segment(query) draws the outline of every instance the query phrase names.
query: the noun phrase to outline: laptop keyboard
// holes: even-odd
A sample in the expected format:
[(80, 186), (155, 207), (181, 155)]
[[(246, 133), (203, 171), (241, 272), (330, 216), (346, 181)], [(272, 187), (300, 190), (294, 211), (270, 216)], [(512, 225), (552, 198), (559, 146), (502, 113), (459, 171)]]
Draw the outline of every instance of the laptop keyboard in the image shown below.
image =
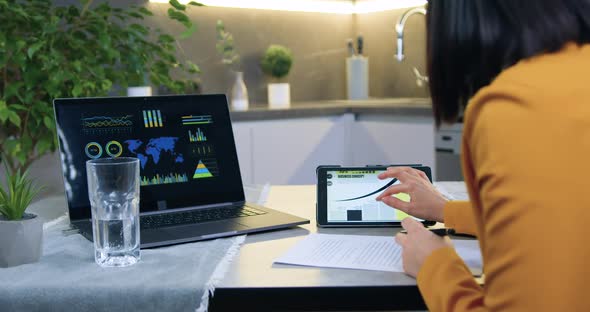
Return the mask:
[(237, 207), (233, 208), (224, 208), (198, 209), (184, 212), (170, 213), (142, 216), (140, 218), (140, 229), (149, 229), (181, 225), (208, 222), (222, 220), (240, 217), (245, 217), (266, 214), (267, 212), (249, 207)]

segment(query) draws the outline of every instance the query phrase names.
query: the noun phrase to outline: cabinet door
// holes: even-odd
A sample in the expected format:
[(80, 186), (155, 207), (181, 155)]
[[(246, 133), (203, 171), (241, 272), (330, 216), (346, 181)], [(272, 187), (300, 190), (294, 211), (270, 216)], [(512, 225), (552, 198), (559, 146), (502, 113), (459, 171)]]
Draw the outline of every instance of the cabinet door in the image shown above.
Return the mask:
[(434, 175), (435, 169), (434, 123), (431, 118), (419, 117), (403, 117), (361, 115), (353, 125), (351, 134), (353, 161), (354, 165), (377, 165), (419, 163), (431, 167)]
[(315, 170), (318, 165), (334, 164), (339, 165), (349, 161), (350, 156), (345, 133), (353, 120), (353, 116), (348, 114), (343, 116), (299, 119), (290, 119), (271, 121), (256, 122), (252, 124), (253, 134), (253, 141), (254, 183), (259, 184), (263, 183), (280, 184), (316, 184)]

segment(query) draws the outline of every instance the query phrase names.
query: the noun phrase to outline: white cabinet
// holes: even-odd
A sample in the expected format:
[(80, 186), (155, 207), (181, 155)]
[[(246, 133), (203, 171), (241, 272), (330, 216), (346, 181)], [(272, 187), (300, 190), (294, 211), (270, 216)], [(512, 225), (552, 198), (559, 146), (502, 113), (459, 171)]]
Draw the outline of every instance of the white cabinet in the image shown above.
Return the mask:
[(434, 140), (435, 128), (432, 118), (420, 117), (405, 117), (366, 115), (361, 115), (352, 127), (351, 145), (354, 165), (367, 165), (410, 164), (419, 163), (431, 167), (434, 175), (435, 157)]
[[(241, 140), (236, 140), (240, 165), (244, 183), (259, 184), (267, 183), (278, 184), (315, 184), (315, 168), (322, 164), (337, 164), (350, 163), (351, 155), (348, 151), (348, 141), (345, 134), (353, 120), (353, 115), (347, 114), (342, 116), (264, 121), (234, 122), (234, 132)], [(250, 134), (247, 139), (245, 133)]]
[(344, 114), (336, 116), (326, 117), (234, 122), (234, 131), (243, 181), (247, 184), (315, 184), (315, 168), (319, 165), (354, 165), (408, 163), (420, 163), (433, 167), (434, 173), (434, 124), (431, 118), (421, 117), (407, 117), (401, 118), (389, 115), (384, 116)]

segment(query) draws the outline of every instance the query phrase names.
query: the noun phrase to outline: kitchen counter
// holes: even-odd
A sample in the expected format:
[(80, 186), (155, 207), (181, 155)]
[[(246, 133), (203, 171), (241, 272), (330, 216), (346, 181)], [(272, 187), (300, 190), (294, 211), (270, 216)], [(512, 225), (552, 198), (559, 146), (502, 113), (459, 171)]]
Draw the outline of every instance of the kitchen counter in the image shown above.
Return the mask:
[(390, 98), (388, 99), (348, 100), (320, 101), (310, 102), (292, 103), (291, 107), (286, 109), (270, 109), (266, 106), (251, 106), (249, 110), (245, 111), (231, 111), (232, 121), (245, 121), (268, 120), (318, 117), (333, 115), (340, 115), (348, 113), (357, 114), (386, 114), (406, 117), (432, 117), (432, 110), (430, 98)]

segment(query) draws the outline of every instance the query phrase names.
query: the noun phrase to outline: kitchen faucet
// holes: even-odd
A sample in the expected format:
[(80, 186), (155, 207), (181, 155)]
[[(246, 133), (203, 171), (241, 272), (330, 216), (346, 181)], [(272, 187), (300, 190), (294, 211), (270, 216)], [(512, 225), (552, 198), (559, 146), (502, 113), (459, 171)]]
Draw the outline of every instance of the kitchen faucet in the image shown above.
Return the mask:
[[(395, 57), (399, 62), (403, 62), (405, 58), (404, 51), (404, 33), (405, 25), (407, 21), (411, 16), (415, 14), (419, 14), (426, 15), (426, 10), (421, 7), (415, 7), (403, 13), (396, 25), (395, 28), (397, 35), (397, 48)], [(428, 77), (421, 74), (416, 67), (413, 67), (413, 70), (416, 76), (416, 81), (417, 85), (421, 87), (424, 83), (428, 83)]]

